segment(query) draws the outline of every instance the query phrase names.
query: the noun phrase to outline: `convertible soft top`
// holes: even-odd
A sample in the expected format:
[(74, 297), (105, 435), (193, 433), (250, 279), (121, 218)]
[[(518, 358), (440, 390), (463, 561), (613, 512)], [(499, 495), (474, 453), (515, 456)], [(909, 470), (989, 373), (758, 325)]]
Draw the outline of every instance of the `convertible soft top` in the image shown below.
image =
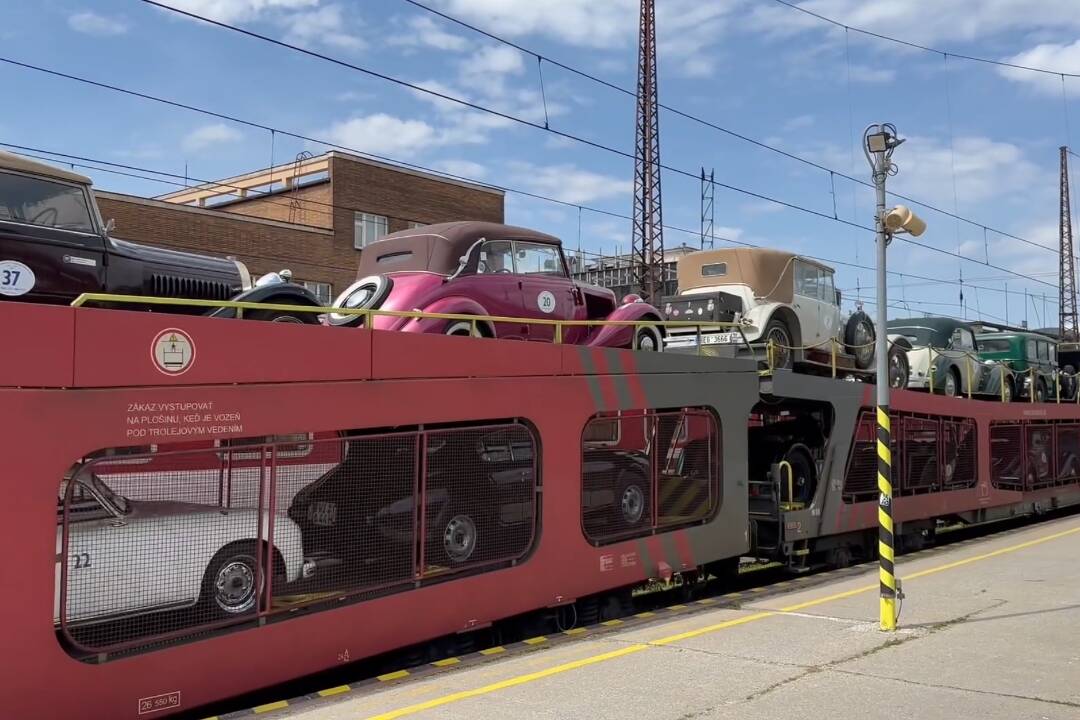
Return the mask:
[(477, 240), (521, 240), (559, 246), (562, 242), (556, 237), (525, 228), (480, 221), (461, 221), (424, 226), (390, 234), (364, 248), (361, 254), (357, 278), (389, 272), (414, 271), (427, 271), (450, 275), (457, 270), (461, 259)]
[(765, 248), (729, 248), (699, 251), (680, 257), (677, 266), (678, 285), (680, 293), (695, 288), (729, 284), (744, 284), (753, 289), (755, 295), (774, 302), (793, 303), (793, 276), (795, 259), (831, 271), (829, 267), (810, 259), (789, 252)]

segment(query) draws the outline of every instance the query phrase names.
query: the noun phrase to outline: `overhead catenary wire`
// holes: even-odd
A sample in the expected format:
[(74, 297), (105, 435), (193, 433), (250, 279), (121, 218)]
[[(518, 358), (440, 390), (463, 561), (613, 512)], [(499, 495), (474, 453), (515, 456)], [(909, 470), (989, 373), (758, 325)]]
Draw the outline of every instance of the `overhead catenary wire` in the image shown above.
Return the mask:
[[(178, 174), (143, 167), (4, 142), (0, 142), (0, 147), (4, 147), (42, 159), (65, 163), (73, 166), (100, 170), (106, 172), (151, 180), (182, 187)], [(575, 204), (529, 192), (500, 187), (506, 193), (519, 193), (533, 198), (606, 216), (629, 220), (629, 215), (581, 204)], [(954, 280), (907, 273), (888, 271), (892, 275), (925, 281), (931, 284), (954, 285)], [(827, 257), (805, 255), (813, 259), (833, 265), (869, 270), (874, 268)], [(751, 248), (763, 247), (749, 242), (717, 235), (718, 240), (733, 245)], [(698, 231), (665, 223), (665, 229), (691, 236), (698, 236)], [(263, 259), (275, 259), (305, 263), (314, 267), (319, 266), (300, 258), (253, 256)], [(175, 179), (165, 180), (134, 175), (139, 172)], [(583, 255), (588, 255), (602, 259), (611, 257), (602, 253), (583, 251)], [(983, 290), (1000, 293), (1005, 291), (999, 288), (979, 286)], [(350, 267), (322, 266), (333, 269), (354, 270)], [(1031, 295), (1025, 291), (1006, 291), (1012, 294)], [(329, 204), (333, 208), (349, 210), (353, 208)], [(124, 169), (118, 170), (99, 167), (101, 165)]]
[[(536, 58), (539, 64), (546, 63), (580, 77), (631, 97), (636, 97), (636, 91), (602, 78), (594, 74), (530, 49), (487, 30), (416, 0), (401, 0), (411, 5), (459, 26)], [(874, 188), (872, 183), (741, 133), (689, 112), (661, 102), (657, 105), (665, 111), (760, 148), (868, 188)], [(945, 216), (1046, 251), (1057, 253), (1057, 250), (970, 218), (958, 215), (958, 211), (952, 212), (923, 200), (889, 190), (890, 196), (922, 207)], [(850, 95), (850, 55), (845, 34), (845, 54), (848, 65), (848, 86)], [(154, 0), (142, 0), (151, 4), (159, 4)], [(849, 97), (849, 125), (851, 108)], [(851, 167), (854, 173), (854, 160)]]
[[(452, 103), (555, 135), (571, 141), (629, 159), (634, 159), (634, 153), (623, 150), (583, 137), (553, 128), (546, 128), (541, 124), (492, 108), (429, 88), (319, 52), (301, 47), (251, 30), (153, 0), (139, 0), (143, 3), (234, 32), (379, 79)], [(864, 230), (873, 234), (874, 228), (840, 218), (835, 218), (824, 212), (723, 182), (712, 181), (713, 185), (741, 194), (824, 219)], [(1006, 272), (1012, 272), (1018, 277), (1026, 277), (1021, 273), (986, 263), (902, 236), (896, 236), (902, 242), (934, 252), (985, 265)], [(699, 181), (697, 173), (656, 161), (656, 166), (663, 170)], [(1057, 286), (1035, 280), (1051, 287)]]

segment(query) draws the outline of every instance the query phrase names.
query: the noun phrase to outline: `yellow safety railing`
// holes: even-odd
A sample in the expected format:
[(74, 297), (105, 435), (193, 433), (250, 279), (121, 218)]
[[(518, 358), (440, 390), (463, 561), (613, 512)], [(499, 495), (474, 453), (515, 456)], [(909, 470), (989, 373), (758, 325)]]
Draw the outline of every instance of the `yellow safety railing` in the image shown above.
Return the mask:
[(684, 328), (695, 328), (697, 337), (697, 355), (703, 354), (702, 327), (738, 330), (745, 346), (754, 352), (746, 338), (745, 327), (742, 323), (659, 320), (565, 320), (464, 314), (335, 307), (321, 307), (272, 303), (186, 299), (98, 293), (83, 293), (72, 302), (71, 307), (82, 307), (89, 303), (107, 303), (236, 309), (238, 318), (243, 318), (243, 311), (275, 311), (320, 314), (359, 315), (363, 317), (365, 326), (370, 327), (372, 318), (380, 316), (417, 319), (453, 320), (471, 322), (471, 335), (479, 336), (479, 323), (513, 323), (554, 327), (554, 343), (562, 344), (566, 327), (618, 326), (635, 328), (631, 347), (637, 350), (638, 330), (643, 327)]

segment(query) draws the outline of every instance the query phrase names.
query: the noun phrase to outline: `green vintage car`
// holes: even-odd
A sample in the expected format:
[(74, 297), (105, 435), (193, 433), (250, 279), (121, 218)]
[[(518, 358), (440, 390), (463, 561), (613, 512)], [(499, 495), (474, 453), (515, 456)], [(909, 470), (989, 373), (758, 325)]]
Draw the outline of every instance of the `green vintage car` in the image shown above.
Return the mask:
[[(1057, 341), (1041, 333), (1010, 331), (983, 333), (978, 335), (979, 356), (984, 359), (1000, 361), (1009, 365), (1015, 371), (1017, 396), (1030, 399), (1034, 380), (1035, 400), (1039, 402), (1056, 400), (1058, 396), (1058, 383), (1061, 382), (1060, 399), (1070, 399), (1075, 391), (1076, 384), (1072, 377), (1063, 377), (1058, 367), (1057, 356)], [(1070, 367), (1067, 371), (1070, 376), (1073, 371)]]

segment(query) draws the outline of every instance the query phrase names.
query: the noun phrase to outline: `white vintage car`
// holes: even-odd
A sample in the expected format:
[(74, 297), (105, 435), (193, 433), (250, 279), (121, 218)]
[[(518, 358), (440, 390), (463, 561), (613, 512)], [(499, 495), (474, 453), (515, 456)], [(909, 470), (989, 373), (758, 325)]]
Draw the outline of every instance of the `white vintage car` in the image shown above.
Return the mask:
[(988, 397), (992, 399), (1009, 401), (1015, 398), (1020, 387), (1012, 370), (1004, 363), (983, 359), (979, 354), (979, 342), (969, 323), (951, 318), (939, 317), (890, 319), (887, 324), (890, 343), (906, 346), (910, 369), (908, 388), (928, 391), (953, 397), (967, 395)]
[[(261, 588), (259, 566), (259, 538), (268, 536), (270, 513), (252, 508), (227, 508), (216, 505), (127, 499), (111, 490), (98, 476), (85, 470), (62, 485), (58, 496), (54, 622), (60, 623), (61, 583), (61, 561), (64, 551), (64, 510), (67, 505), (66, 623), (74, 624), (99, 621), (181, 607), (204, 606), (206, 622), (252, 612)], [(304, 560), (300, 530), (286, 515), (273, 515), (274, 582), (292, 582), (313, 572), (315, 566)]]
[[(814, 260), (787, 252), (764, 248), (736, 248), (698, 251), (681, 257), (677, 266), (679, 295), (663, 299), (661, 308), (669, 320), (703, 321), (700, 337), (701, 344), (736, 349), (747, 342), (760, 347), (771, 340), (774, 347), (774, 367), (789, 368), (806, 358), (806, 350), (791, 348), (814, 348), (828, 358), (835, 342), (837, 352), (848, 357), (855, 370), (866, 372), (874, 366), (874, 324), (864, 312), (857, 311), (845, 319), (833, 281), (833, 269)], [(699, 332), (695, 327), (672, 328), (666, 339), (666, 349), (697, 347)], [(907, 368), (903, 352), (890, 352), (890, 373), (894, 387), (907, 385)], [(741, 323), (742, 330), (720, 326), (724, 321)]]

